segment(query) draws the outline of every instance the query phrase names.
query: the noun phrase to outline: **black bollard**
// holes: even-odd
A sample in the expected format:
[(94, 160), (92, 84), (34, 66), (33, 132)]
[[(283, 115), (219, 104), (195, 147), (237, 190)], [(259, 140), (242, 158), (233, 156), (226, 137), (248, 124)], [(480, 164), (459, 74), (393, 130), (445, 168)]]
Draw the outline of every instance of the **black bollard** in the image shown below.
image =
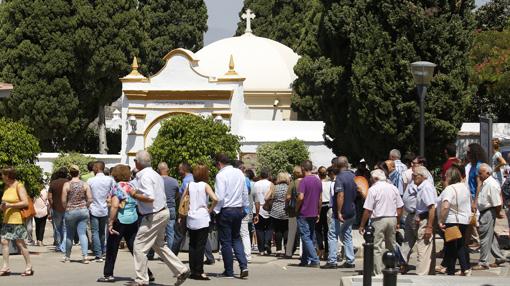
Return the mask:
[(397, 257), (395, 253), (391, 251), (388, 251), (383, 254), (383, 262), (386, 268), (382, 270), (383, 274), (383, 286), (396, 286), (397, 284), (397, 276), (399, 272), (399, 270), (396, 265), (397, 265)]
[(365, 242), (363, 245), (364, 249), (363, 268), (363, 286), (371, 286), (372, 282), (372, 278), (374, 263), (374, 228), (370, 225), (365, 229), (364, 238)]

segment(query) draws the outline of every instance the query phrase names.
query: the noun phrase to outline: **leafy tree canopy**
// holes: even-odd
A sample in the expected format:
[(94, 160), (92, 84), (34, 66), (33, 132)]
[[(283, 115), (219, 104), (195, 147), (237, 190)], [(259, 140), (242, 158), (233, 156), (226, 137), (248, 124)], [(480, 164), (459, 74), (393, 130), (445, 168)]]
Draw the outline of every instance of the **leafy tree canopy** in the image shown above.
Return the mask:
[[(38, 194), (42, 188), (42, 169), (35, 164), (37, 156), (40, 152), (39, 144), (35, 136), (31, 134), (30, 130), (26, 125), (3, 118), (0, 118), (0, 168), (11, 166), (15, 167), (19, 181), (23, 182), (30, 196), (34, 197)], [(0, 184), (4, 184), (1, 181), (0, 179)]]
[(259, 173), (262, 168), (268, 168), (273, 176), (277, 176), (278, 173), (285, 172), (292, 174), (293, 167), (300, 164), (304, 161), (308, 159), (310, 155), (307, 147), (303, 141), (297, 139), (288, 140), (279, 142), (262, 144), (257, 149), (257, 170)]
[(216, 154), (221, 152), (225, 153), (232, 159), (236, 158), (240, 150), (240, 137), (230, 133), (230, 128), (222, 123), (215, 122), (212, 117), (204, 118), (189, 114), (176, 115), (163, 122), (156, 138), (153, 143), (149, 148), (152, 158), (152, 162), (155, 168), (159, 162), (166, 162), (170, 168), (171, 175), (178, 179), (177, 166), (183, 162), (187, 162), (192, 165), (200, 163), (206, 164), (209, 168), (210, 172), (210, 177), (212, 180), (218, 171), (214, 164), (213, 159)]
[(510, 121), (510, 115), (508, 111), (510, 108), (510, 25), (501, 31), (494, 30), (482, 31), (475, 33), (475, 44), (471, 51), (470, 57), (473, 67), (472, 78), (472, 82), (478, 86), (477, 94), (473, 96), (473, 100), (469, 114), (473, 115), (472, 120), (477, 120), (476, 115), (481, 114), (487, 114), (497, 121), (502, 122), (506, 122)]
[(141, 12), (144, 20), (144, 28), (149, 38), (144, 47), (142, 58), (146, 62), (141, 71), (150, 75), (154, 74), (162, 68), (164, 64), (163, 57), (170, 51), (176, 48), (185, 48), (193, 51), (197, 51), (203, 47), (203, 36), (207, 29), (207, 8), (203, 0), (140, 0), (139, 3)]
[(477, 24), (478, 29), (485, 30), (497, 30), (502, 31), (510, 22), (510, 0), (491, 0), (476, 10), (475, 14), (476, 18)]
[(419, 108), (413, 80), (409, 68), (411, 61), (426, 60), (439, 64), (426, 100), (426, 154), (433, 163), (440, 161), (444, 146), (456, 138), (457, 131), (464, 119), (464, 112), (472, 94), (472, 90), (469, 84), (469, 66), (468, 53), (472, 43), (472, 32), (474, 28), (473, 1), (416, 1), (370, 0), (358, 1), (336, 0), (321, 0), (321, 18), (317, 35), (321, 55), (304, 55), (294, 69), (298, 77), (294, 85), (295, 93), (293, 100), (293, 108), (302, 114), (301, 118), (321, 119), (326, 123), (325, 130), (334, 140), (329, 144), (337, 154), (346, 154), (356, 160), (363, 157), (372, 162), (383, 158), (391, 148), (398, 148), (402, 151), (417, 150), (418, 141)]

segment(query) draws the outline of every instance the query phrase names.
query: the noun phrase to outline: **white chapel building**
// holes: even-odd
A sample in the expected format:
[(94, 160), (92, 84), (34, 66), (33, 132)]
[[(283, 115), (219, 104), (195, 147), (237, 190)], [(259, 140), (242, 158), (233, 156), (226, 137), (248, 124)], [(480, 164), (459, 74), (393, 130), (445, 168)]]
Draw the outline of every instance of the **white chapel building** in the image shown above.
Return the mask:
[(249, 164), (253, 163), (257, 147), (263, 143), (280, 141), (297, 138), (304, 141), (308, 147), (315, 166), (328, 166), (334, 155), (330, 149), (324, 145), (323, 133), (324, 123), (319, 121), (297, 121), (297, 116), (291, 109), (292, 82), (296, 79), (293, 69), (299, 57), (292, 49), (278, 42), (254, 35), (250, 28), (251, 11), (247, 11), (247, 28), (244, 35), (218, 40), (195, 53), (184, 49), (171, 50), (164, 58), (166, 64), (158, 73), (151, 77), (146, 77), (137, 71), (138, 65), (135, 57), (131, 73), (121, 79), (122, 85), (121, 111), (122, 139), (121, 162), (131, 164), (137, 151), (144, 149), (150, 146), (156, 137), (162, 121), (178, 114), (186, 113), (201, 116), (210, 116), (230, 126), (232, 133), (243, 137), (240, 158)]

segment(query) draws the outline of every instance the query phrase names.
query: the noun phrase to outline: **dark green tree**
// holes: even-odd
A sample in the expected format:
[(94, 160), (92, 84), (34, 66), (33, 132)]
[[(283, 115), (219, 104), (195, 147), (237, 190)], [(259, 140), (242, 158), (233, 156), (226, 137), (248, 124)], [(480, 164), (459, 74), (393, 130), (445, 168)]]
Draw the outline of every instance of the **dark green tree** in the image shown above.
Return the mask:
[(358, 1), (336, 0), (322, 0), (322, 13), (317, 39), (320, 49), (320, 55), (304, 55), (295, 68), (298, 78), (295, 83), (294, 108), (307, 118), (322, 119), (326, 123), (325, 132), (335, 140), (327, 142), (337, 154), (346, 154), (354, 159), (365, 158), (373, 162), (386, 157), (388, 151), (393, 148), (416, 151), (418, 143), (419, 108), (414, 84), (409, 67), (410, 63), (419, 60), (427, 60), (438, 64), (437, 73), (429, 90), (426, 102), (426, 155), (434, 164), (442, 159), (442, 151), (446, 143), (453, 141), (464, 118), (464, 112), (472, 94), (472, 90), (469, 84), (469, 64), (468, 53), (472, 43), (472, 33), (475, 21), (472, 12), (474, 1), (434, 1), (368, 0)]
[(174, 116), (163, 122), (156, 138), (148, 150), (152, 156), (152, 162), (156, 168), (158, 162), (165, 162), (170, 166), (171, 176), (178, 177), (176, 166), (182, 162), (187, 162), (193, 165), (199, 163), (207, 164), (210, 170), (210, 178), (213, 179), (217, 172), (217, 170), (213, 163), (214, 155), (220, 152), (225, 153), (232, 159), (237, 158), (240, 150), (240, 137), (230, 133), (230, 129), (227, 125), (213, 121), (213, 117), (205, 118), (189, 114), (183, 114)]
[(137, 8), (138, 0), (101, 0), (97, 1), (87, 0), (77, 0), (73, 2), (78, 10), (76, 19), (79, 24), (74, 33), (74, 40), (75, 46), (74, 53), (78, 63), (73, 78), (74, 88), (80, 100), (80, 108), (84, 113), (89, 123), (98, 117), (99, 149), (100, 153), (106, 153), (106, 136), (104, 106), (110, 104), (121, 96), (121, 83), (118, 78), (125, 76), (130, 70), (130, 63), (133, 57), (139, 53), (139, 47), (145, 42), (145, 36), (142, 29), (141, 15)]
[(86, 122), (79, 110), (79, 101), (73, 85), (72, 76), (78, 65), (74, 50), (75, 46), (73, 32), (77, 27), (76, 10), (69, 1), (57, 0), (53, 1), (29, 0), (13, 0), (5, 1), (0, 6), (0, 71), (2, 80), (14, 84), (14, 89), (10, 97), (3, 102), (3, 110), (6, 116), (19, 120), (30, 126), (34, 133), (39, 139), (43, 150), (53, 150), (67, 146), (74, 141), (74, 136)]
[(286, 141), (267, 143), (260, 145), (257, 149), (257, 170), (259, 173), (262, 168), (268, 168), (273, 176), (276, 177), (279, 172), (286, 172), (291, 174), (294, 166), (299, 165), (305, 160), (309, 159), (310, 154), (306, 145), (303, 141), (296, 139), (286, 140)]
[(243, 8), (239, 13), (240, 20), (237, 27), (236, 35), (240, 35), (244, 34), (246, 26), (246, 21), (241, 18), (247, 9), (251, 9), (257, 16), (252, 21), (252, 30), (255, 35), (272, 39), (290, 47), (297, 52), (302, 52), (299, 50), (308, 48), (314, 43), (306, 40), (311, 39), (305, 36), (312, 30), (308, 28), (313, 24), (317, 25), (319, 18), (316, 18), (316, 10), (319, 6), (319, 0), (310, 0), (306, 1), (300, 0), (245, 0)]
[(149, 75), (155, 74), (163, 67), (164, 63), (163, 58), (167, 53), (176, 48), (184, 48), (195, 52), (203, 47), (203, 38), (204, 34), (207, 30), (207, 9), (203, 0), (139, 0), (139, 8), (142, 13), (144, 21), (144, 28), (149, 38), (143, 50), (142, 59), (142, 71)]
[(483, 30), (496, 30), (500, 31), (504, 29), (510, 22), (510, 0), (492, 0), (485, 4), (476, 10), (475, 14), (477, 23), (477, 28)]

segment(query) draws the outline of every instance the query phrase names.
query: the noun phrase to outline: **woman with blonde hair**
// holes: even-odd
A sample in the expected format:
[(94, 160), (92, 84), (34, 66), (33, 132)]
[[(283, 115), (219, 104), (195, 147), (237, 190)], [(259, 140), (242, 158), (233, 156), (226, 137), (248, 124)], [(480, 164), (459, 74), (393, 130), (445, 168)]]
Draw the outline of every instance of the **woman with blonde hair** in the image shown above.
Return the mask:
[(24, 220), (20, 211), (28, 206), (28, 195), (26, 190), (22, 183), (18, 182), (16, 178), (16, 170), (12, 167), (7, 167), (1, 171), (2, 179), (5, 188), (2, 196), (1, 209), (3, 212), (3, 222), (0, 234), (1, 238), (3, 259), (3, 265), (0, 271), (0, 276), (7, 276), (11, 274), (11, 271), (9, 267), (9, 242), (14, 240), (17, 246), (24, 258), (26, 265), (25, 270), (20, 276), (31, 276), (34, 274), (28, 250), (25, 241), (28, 237), (27, 229), (24, 224)]
[(298, 236), (297, 227), (297, 218), (296, 205), (298, 193), (298, 187), (301, 180), (304, 177), (301, 166), (295, 166), (293, 169), (292, 180), (289, 185), (286, 196), (286, 210), (288, 217), (288, 227), (286, 248), (285, 257), (290, 258), (292, 257), (297, 247)]
[(270, 217), (272, 226), (275, 236), (276, 252), (276, 256), (283, 256), (282, 247), (285, 248), (287, 243), (288, 223), (289, 218), (285, 210), (285, 205), (287, 194), (288, 189), (290, 182), (290, 178), (288, 174), (284, 172), (280, 172), (277, 176), (275, 187), (271, 189), (271, 191), (266, 194), (266, 201), (271, 198), (273, 201), (272, 207), (270, 213)]
[(492, 139), (493, 149), (492, 163), (494, 171), (494, 177), (495, 177), (501, 186), (503, 183), (503, 174), (502, 172), (504, 168), (507, 163), (502, 154), (500, 151), (499, 144), (500, 146), (500, 140), (497, 138)]

